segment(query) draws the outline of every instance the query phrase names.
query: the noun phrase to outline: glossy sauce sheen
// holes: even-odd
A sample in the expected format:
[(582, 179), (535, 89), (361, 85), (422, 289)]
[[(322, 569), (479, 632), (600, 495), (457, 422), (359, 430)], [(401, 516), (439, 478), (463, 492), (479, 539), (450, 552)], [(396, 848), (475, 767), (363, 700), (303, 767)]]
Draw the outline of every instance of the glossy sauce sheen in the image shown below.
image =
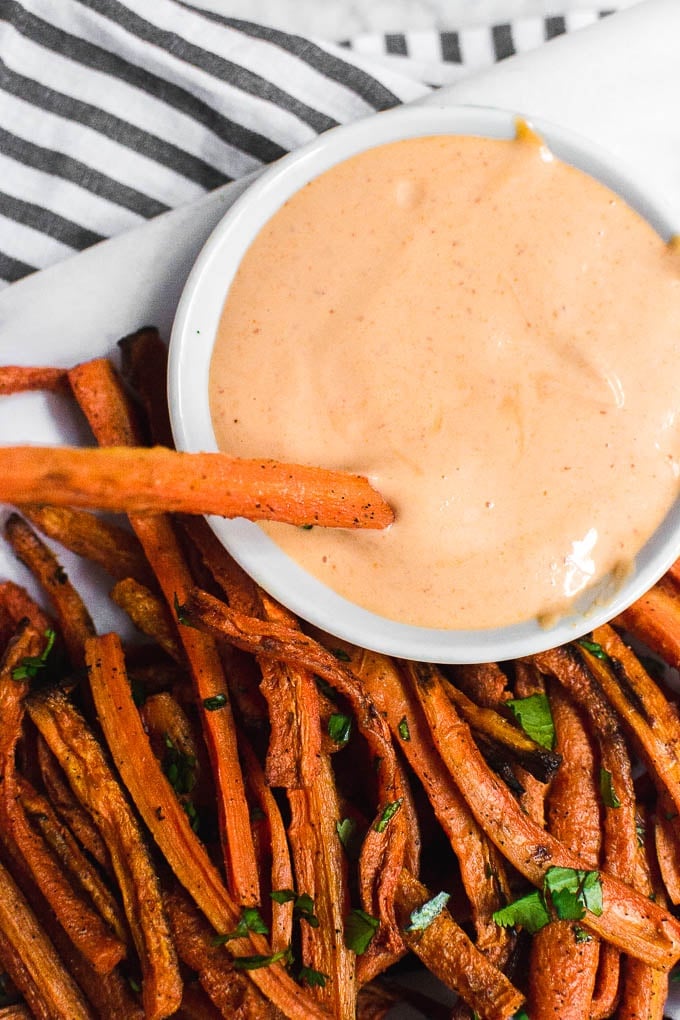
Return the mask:
[(237, 455), (271, 457), (365, 473), (396, 509), (396, 524), (382, 533), (266, 525), (267, 532), (306, 569), (349, 599), (387, 618), (428, 627), (483, 628), (558, 615), (596, 578), (625, 571), (677, 496), (680, 467), (680, 260), (643, 219), (603, 185), (552, 157), (536, 137), (525, 129), (514, 142), (441, 135), (390, 143), (353, 157), (310, 182), (275, 214), (248, 250), (227, 297), (211, 366), (211, 411), (219, 447)]

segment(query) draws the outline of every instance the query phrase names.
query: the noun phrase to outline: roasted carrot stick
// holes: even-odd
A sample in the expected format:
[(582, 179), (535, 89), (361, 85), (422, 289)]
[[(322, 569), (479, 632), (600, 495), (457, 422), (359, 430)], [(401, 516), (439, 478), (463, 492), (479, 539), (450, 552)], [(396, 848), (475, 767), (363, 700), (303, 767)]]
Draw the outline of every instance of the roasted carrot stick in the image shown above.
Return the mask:
[(324, 527), (383, 529), (395, 520), (391, 508), (364, 477), (316, 467), (286, 464), (271, 460), (245, 460), (218, 453), (186, 453), (159, 447), (110, 447), (99, 449), (36, 446), (32, 447), (0, 447), (0, 501), (18, 505), (39, 503), (132, 513), (174, 512), (277, 521), (299, 526), (311, 524)]
[(54, 629), (55, 625), (52, 619), (37, 603), (24, 588), (15, 582), (8, 580), (0, 583), (0, 604), (16, 625), (23, 619), (28, 619), (36, 630), (43, 635), (50, 629)]
[[(127, 681), (120, 640), (112, 633), (93, 640), (93, 659), (96, 667), (90, 671), (93, 697), (105, 738), (117, 768), (140, 814), (153, 836), (171, 869), (218, 933), (230, 933), (236, 929), (241, 918), (240, 904), (231, 896), (191, 826), (188, 818), (154, 755), (144, 730)], [(292, 1020), (320, 1020), (327, 1015), (288, 975), (279, 962), (250, 971), (252, 979), (262, 992)], [(270, 948), (261, 936), (251, 933), (246, 937), (232, 940), (227, 944), (233, 955), (267, 954)]]
[[(28, 701), (28, 709), (32, 719), (64, 769), (75, 793), (94, 818), (109, 851), (123, 900), (125, 912), (140, 960), (143, 978), (143, 1001), (147, 1016), (159, 1019), (171, 1015), (178, 1007), (181, 1000), (181, 982), (175, 953), (162, 908), (159, 884), (139, 826), (105, 757), (102, 749), (80, 715), (60, 691), (34, 693)], [(99, 668), (97, 657), (99, 646), (95, 638), (88, 645), (88, 667), (92, 672)]]
[(639, 639), (651, 649), (659, 654), (663, 660), (671, 666), (680, 668), (680, 589), (671, 576), (663, 578), (646, 593), (618, 617), (615, 623)]
[[(556, 736), (556, 748), (562, 756), (562, 763), (552, 782), (547, 799), (548, 830), (571, 850), (583, 857), (584, 867), (593, 870), (598, 868), (601, 839), (599, 811), (599, 785), (596, 779), (595, 753), (578, 711), (565, 693), (556, 685), (550, 689), (549, 698)], [(586, 1020), (590, 1017), (600, 950), (600, 940), (592, 936), (582, 939), (578, 923), (565, 920), (554, 920), (535, 934), (531, 943), (527, 1010), (533, 1020)]]
[(67, 370), (50, 366), (21, 366), (7, 365), (0, 367), (0, 395), (7, 395), (32, 390), (43, 390), (64, 393), (69, 393), (69, 387)]
[(82, 666), (85, 640), (94, 634), (95, 628), (86, 606), (54, 554), (26, 522), (19, 515), (12, 513), (5, 523), (5, 535), (18, 558), (27, 566), (49, 598), (58, 619), (59, 628), (74, 666)]
[(67, 1017), (71, 1020), (93, 1020), (93, 1016), (75, 982), (65, 969), (54, 948), (9, 872), (0, 862), (0, 962), (26, 999), (34, 1016), (41, 1020), (52, 1020), (56, 1017)]
[[(479, 823), (511, 863), (534, 884), (541, 887), (549, 867), (556, 866), (577, 870), (583, 867), (582, 859), (525, 816), (508, 789), (489, 769), (478, 751), (468, 728), (457, 714), (434, 668), (426, 664), (406, 663), (407, 668), (426, 714), (433, 737), (447, 765)], [(661, 969), (669, 969), (680, 956), (680, 924), (672, 916), (616, 878), (602, 871), (598, 873), (603, 902), (602, 914), (598, 915), (587, 909), (581, 925), (627, 952)]]
[(394, 738), (422, 783), (440, 824), (445, 832), (458, 859), (463, 884), (468, 897), (476, 932), (476, 945), (497, 966), (503, 966), (507, 960), (513, 940), (510, 932), (496, 924), (491, 916), (510, 899), (510, 889), (503, 860), (481, 830), (433, 744), (422, 710), (413, 693), (405, 682), (403, 672), (394, 661), (382, 655), (342, 643), (350, 659), (350, 664), (389, 723)]
[(432, 898), (426, 887), (405, 870), (401, 873), (396, 895), (398, 915), (407, 944), (426, 964), (429, 970), (437, 976), (449, 987), (454, 989), (484, 1020), (507, 1020), (522, 1004), (524, 997), (500, 970), (496, 969), (472, 943), (445, 908), (426, 926), (411, 930), (413, 913)]
[(144, 411), (152, 443), (170, 447), (174, 446), (165, 389), (160, 383), (167, 375), (168, 351), (156, 328), (152, 327), (145, 327), (120, 339), (117, 344), (121, 354), (121, 375), (137, 397)]
[(111, 598), (128, 615), (139, 631), (154, 639), (159, 646), (172, 658), (184, 665), (185, 659), (176, 630), (176, 626), (165, 601), (144, 585), (129, 577), (117, 582), (110, 591)]
[[(180, 627), (180, 636), (192, 676), (215, 782), (220, 831), (229, 885), (242, 905), (255, 905), (259, 900), (258, 878), (253, 841), (239, 760), (235, 726), (225, 678), (216, 644), (208, 636)], [(139, 442), (140, 428), (132, 406), (108, 359), (95, 359), (70, 370), (69, 378), (80, 407), (87, 419), (97, 440), (102, 446), (127, 445)], [(167, 514), (152, 514), (147, 516), (131, 515), (130, 522), (155, 573), (168, 606), (172, 607), (194, 583), (170, 519)], [(223, 703), (219, 712), (212, 712), (205, 709), (216, 697)]]
[(103, 517), (87, 511), (66, 507), (22, 505), (22, 515), (42, 533), (78, 555), (97, 564), (114, 578), (120, 580), (131, 577), (148, 586), (152, 583), (153, 576), (139, 543), (131, 531)]

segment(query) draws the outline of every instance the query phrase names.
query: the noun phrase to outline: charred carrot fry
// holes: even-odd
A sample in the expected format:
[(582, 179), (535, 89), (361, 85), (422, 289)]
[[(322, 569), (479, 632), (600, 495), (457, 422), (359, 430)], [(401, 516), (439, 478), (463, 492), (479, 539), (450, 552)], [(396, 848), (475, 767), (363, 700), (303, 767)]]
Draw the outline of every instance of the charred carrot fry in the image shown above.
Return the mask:
[(27, 391), (44, 390), (53, 392), (70, 393), (67, 370), (50, 366), (25, 366), (7, 365), (0, 367), (0, 395), (8, 395)]
[(666, 892), (671, 902), (675, 904), (680, 903), (680, 842), (678, 837), (679, 829), (677, 811), (667, 796), (660, 796), (657, 811), (653, 822), (656, 856)]
[(452, 669), (452, 679), (455, 686), (466, 694), (469, 699), (478, 705), (488, 708), (497, 709), (500, 704), (512, 696), (508, 688), (508, 679), (500, 668), (497, 663), (482, 663), (457, 666)]
[(365, 477), (317, 467), (287, 464), (271, 460), (246, 460), (219, 453), (186, 453), (159, 447), (112, 447), (102, 448), (32, 447), (0, 447), (0, 500), (16, 505), (40, 503), (138, 514), (166, 512), (213, 514), (226, 518), (243, 517), (254, 521), (269, 520), (292, 524), (344, 528), (384, 529), (394, 521), (393, 511)]
[(117, 341), (121, 357), (121, 376), (134, 392), (142, 405), (148, 425), (152, 443), (170, 447), (174, 446), (165, 389), (158, 382), (166, 378), (168, 351), (155, 327), (145, 327)]
[[(58, 819), (49, 801), (35, 790), (23, 776), (17, 776), (17, 786), (21, 804), (27, 816), (41, 833), (46, 842), (69, 875), (71, 882), (89, 898), (101, 916), (123, 945), (127, 942), (127, 931), (123, 917), (117, 902), (95, 868), (91, 864), (88, 858), (81, 850), (71, 833)], [(89, 952), (82, 955), (89, 957)]]
[[(241, 918), (240, 904), (231, 896), (191, 826), (188, 818), (154, 755), (131, 694), (125, 671), (120, 640), (112, 634), (93, 639), (96, 668), (91, 671), (93, 698), (102, 728), (113, 759), (133, 801), (173, 872), (218, 933), (230, 933), (236, 929)], [(328, 1015), (292, 980), (278, 962), (250, 972), (253, 981), (268, 998), (293, 1020), (321, 1020)], [(230, 940), (228, 946), (233, 955), (269, 954), (269, 946), (261, 936), (250, 932), (249, 937)]]
[(495, 924), (491, 915), (510, 899), (510, 889), (503, 860), (480, 829), (432, 743), (427, 724), (417, 700), (405, 683), (403, 673), (392, 660), (379, 654), (343, 644), (352, 666), (380, 711), (388, 720), (393, 736), (422, 783), (438, 819), (458, 859), (463, 883), (469, 901), (476, 932), (476, 945), (497, 966), (503, 966), (507, 960), (513, 940), (509, 931)]
[(93, 1016), (75, 983), (63, 966), (55, 950), (21, 892), (4, 866), (0, 862), (0, 962), (26, 999), (34, 1016), (42, 1020), (51, 1020), (55, 1017), (67, 1017), (71, 1020), (93, 1020)]
[[(259, 901), (258, 874), (246, 800), (239, 760), (235, 727), (227, 686), (216, 645), (208, 636), (180, 627), (180, 635), (193, 680), (216, 787), (221, 836), (229, 885), (242, 905), (254, 905)], [(71, 370), (69, 377), (77, 399), (100, 445), (131, 444), (139, 441), (139, 426), (130, 403), (110, 363), (105, 359), (96, 359)], [(171, 608), (192, 587), (193, 580), (169, 517), (163, 513), (145, 516), (131, 515), (130, 521), (157, 578), (167, 603)], [(216, 698), (222, 703), (220, 712), (211, 712), (204, 708)]]
[[(651, 649), (659, 654), (666, 663), (677, 668), (680, 667), (680, 589), (673, 577), (667, 575), (618, 617), (615, 623), (639, 639)], [(676, 575), (680, 568), (676, 567), (675, 571)]]
[[(553, 686), (548, 694), (556, 736), (556, 748), (562, 756), (562, 763), (552, 782), (547, 799), (548, 830), (583, 859), (585, 868), (593, 870), (598, 867), (601, 846), (599, 786), (596, 780), (595, 753), (577, 709), (558, 686)], [(600, 950), (600, 940), (594, 937), (582, 938), (576, 921), (554, 920), (534, 935), (531, 945), (527, 1010), (534, 1020), (588, 1020), (591, 1014)]]
[(185, 659), (172, 617), (166, 603), (147, 587), (129, 576), (117, 582), (111, 590), (110, 595), (114, 602), (128, 615), (139, 631), (154, 639), (165, 652), (176, 661), (183, 664)]
[(263, 1020), (274, 1020), (281, 1015), (275, 1007), (263, 997), (244, 972), (237, 970), (225, 947), (216, 943), (213, 930), (189, 899), (177, 889), (165, 894), (164, 899), (180, 958), (197, 973), (200, 983), (210, 999), (218, 1009), (221, 1017), (240, 1016)]
[(28, 619), (39, 633), (44, 634), (50, 629), (54, 629), (54, 622), (51, 618), (35, 601), (23, 587), (10, 580), (0, 583), (0, 603), (16, 625), (23, 619)]
[[(158, 880), (137, 822), (104, 756), (102, 749), (80, 715), (60, 692), (41, 692), (32, 695), (28, 701), (28, 709), (32, 719), (64, 769), (75, 793), (93, 817), (108, 848), (123, 900), (125, 912), (142, 967), (144, 1007), (149, 1018), (169, 1017), (178, 1007), (181, 997), (181, 982), (175, 953), (162, 908)], [(98, 669), (98, 643), (93, 638), (87, 662), (91, 672)]]
[(340, 820), (340, 807), (328, 756), (321, 755), (316, 779), (308, 786), (287, 791), (292, 815), (289, 831), (298, 890), (312, 898), (314, 915), (318, 922), (316, 928), (301, 920), (302, 956), (305, 965), (327, 977), (324, 986), (314, 989), (320, 1002), (339, 1020), (353, 1020), (356, 1010), (357, 979), (355, 954), (346, 947), (343, 936), (344, 920), (350, 909), (346, 858), (336, 830)]
[(21, 514), (42, 533), (78, 555), (97, 564), (115, 579), (133, 578), (149, 587), (153, 582), (153, 576), (139, 544), (133, 533), (127, 529), (89, 511), (44, 505), (23, 505)]
[[(583, 867), (582, 859), (524, 815), (508, 789), (489, 769), (478, 751), (467, 726), (458, 716), (439, 679), (437, 670), (427, 664), (406, 663), (407, 668), (426, 714), (433, 737), (447, 765), (479, 823), (507, 858), (529, 881), (540, 887), (549, 868), (555, 866), (577, 870)], [(600, 916), (587, 909), (581, 925), (624, 951), (662, 969), (669, 969), (680, 956), (680, 924), (666, 911), (651, 903), (624, 883), (601, 870), (598, 876), (604, 907)]]
[(26, 1006), (20, 1003), (5, 1006), (0, 1008), (0, 1020), (32, 1020), (32, 1017), (31, 1013)]
[(75, 797), (63, 774), (58, 763), (42, 738), (38, 735), (36, 745), (40, 777), (57, 815), (73, 834), (80, 844), (107, 873), (112, 874), (111, 864), (109, 854), (98, 830), (92, 821), (91, 817)]
[(432, 898), (426, 887), (405, 870), (401, 873), (396, 895), (399, 918), (408, 947), (419, 956), (430, 970), (449, 987), (454, 989), (484, 1020), (505, 1020), (516, 1012), (522, 1004), (524, 997), (500, 970), (493, 966), (483, 954), (478, 951), (445, 908), (428, 924), (418, 929), (412, 915)]
[(380, 802), (378, 813), (363, 843), (359, 868), (359, 885), (364, 909), (381, 920), (381, 926), (368, 951), (400, 952), (403, 944), (394, 916), (394, 892), (407, 846), (406, 818), (400, 810), (405, 795), (388, 726), (352, 672), (322, 646), (296, 628), (277, 621), (263, 621), (234, 612), (224, 603), (205, 592), (193, 589), (179, 610), (186, 623), (227, 637), (236, 647), (277, 660), (282, 660), (320, 676), (347, 698), (353, 710), (357, 726), (366, 739), (373, 759), (377, 766), (376, 773)]
[(60, 631), (73, 664), (78, 666), (83, 664), (84, 642), (96, 632), (91, 617), (81, 597), (70, 582), (66, 573), (54, 554), (22, 518), (13, 512), (5, 523), (5, 534), (17, 557), (27, 566), (49, 598), (57, 617)]

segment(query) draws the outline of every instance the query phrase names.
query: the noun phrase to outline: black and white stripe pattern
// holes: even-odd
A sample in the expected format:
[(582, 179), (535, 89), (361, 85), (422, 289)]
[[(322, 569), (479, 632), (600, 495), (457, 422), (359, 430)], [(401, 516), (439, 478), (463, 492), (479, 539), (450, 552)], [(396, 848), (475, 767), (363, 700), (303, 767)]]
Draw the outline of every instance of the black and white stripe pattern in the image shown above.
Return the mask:
[(277, 158), (328, 128), (416, 98), (449, 79), (441, 68), (455, 69), (457, 75), (468, 73), (579, 25), (566, 18), (539, 19), (455, 32), (359, 37), (347, 48), (224, 17), (175, 0), (0, 0), (0, 287), (209, 191)]

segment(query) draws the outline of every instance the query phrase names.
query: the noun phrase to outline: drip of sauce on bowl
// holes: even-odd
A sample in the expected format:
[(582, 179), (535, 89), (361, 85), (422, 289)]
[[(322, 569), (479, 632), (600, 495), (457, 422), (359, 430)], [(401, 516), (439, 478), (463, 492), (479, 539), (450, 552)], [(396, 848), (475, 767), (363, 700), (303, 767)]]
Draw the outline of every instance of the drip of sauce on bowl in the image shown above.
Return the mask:
[(305, 569), (350, 600), (384, 617), (420, 626), (469, 629), (495, 627), (536, 618), (550, 621), (600, 578), (624, 573), (676, 499), (680, 469), (680, 259), (645, 220), (603, 184), (552, 156), (540, 139), (521, 124), (515, 140), (439, 135), (392, 142), (361, 152), (318, 176), (288, 200), (259, 233), (243, 259), (225, 301), (211, 365), (210, 408), (219, 448), (244, 457), (266, 456), (365, 473), (396, 509), (396, 524), (382, 533), (263, 525), (270, 536)]

